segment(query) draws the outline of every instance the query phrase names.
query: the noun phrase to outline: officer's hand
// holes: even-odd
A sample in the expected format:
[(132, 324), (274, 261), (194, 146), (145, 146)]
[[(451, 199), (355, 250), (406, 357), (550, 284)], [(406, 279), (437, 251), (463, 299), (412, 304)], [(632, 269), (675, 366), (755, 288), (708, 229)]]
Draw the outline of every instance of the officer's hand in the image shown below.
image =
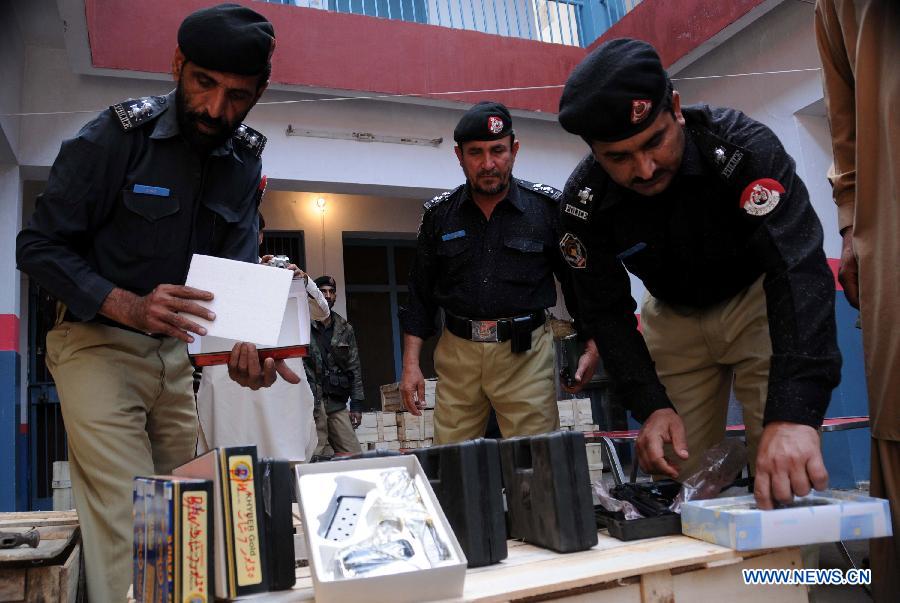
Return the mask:
[(810, 492), (811, 486), (818, 490), (827, 489), (828, 475), (821, 452), (819, 435), (817, 430), (807, 425), (778, 421), (768, 423), (764, 430), (759, 444), (756, 462), (756, 475), (754, 481), (754, 494), (758, 508), (771, 510), (775, 501), (789, 504), (793, 499), (793, 495), (804, 496)]
[(215, 314), (192, 300), (212, 301), (213, 293), (189, 287), (167, 284), (161, 284), (146, 296), (137, 298), (136, 303), (129, 308), (127, 324), (149, 334), (158, 334), (172, 336), (189, 343), (195, 339), (189, 333), (206, 334), (206, 329), (187, 318), (191, 315), (211, 320), (215, 319)]
[(418, 364), (413, 365), (404, 365), (399, 388), (402, 398), (403, 404), (409, 412), (416, 416), (422, 415), (422, 411), (425, 407), (425, 388), (424, 377)]
[(664, 455), (664, 444), (671, 443), (678, 457), (685, 459), (689, 458), (683, 421), (673, 409), (663, 409), (653, 412), (643, 425), (639, 433), (636, 444), (637, 455), (641, 469), (647, 474), (664, 474), (674, 479), (679, 475), (679, 464), (667, 460)]
[(564, 390), (571, 394), (581, 391), (592, 378), (595, 372), (600, 359), (599, 352), (593, 339), (586, 342), (584, 351), (579, 360), (575, 375), (576, 384), (570, 388), (567, 384), (562, 384)]
[(289, 368), (283, 360), (265, 359), (264, 363), (260, 365), (258, 352), (254, 344), (240, 342), (235, 344), (232, 350), (228, 364), (229, 377), (234, 381), (242, 386), (257, 390), (262, 387), (269, 387), (274, 383), (278, 374), (290, 384), (296, 384), (300, 382), (300, 378)]
[(838, 279), (843, 288), (846, 299), (854, 308), (859, 309), (859, 286), (858, 263), (853, 244), (853, 227), (851, 226), (844, 231), (842, 242), (842, 248), (838, 274)]
[(267, 264), (270, 260), (274, 258), (274, 255), (270, 254), (265, 254), (267, 255), (263, 255), (260, 259), (260, 264)]
[(362, 413), (358, 412), (350, 411), (349, 414), (350, 421), (353, 428), (356, 429), (360, 426), (362, 417)]
[(286, 266), (286, 269), (292, 270), (293, 274), (293, 279), (303, 279), (305, 283), (308, 283), (308, 275), (301, 269), (295, 264), (291, 263)]

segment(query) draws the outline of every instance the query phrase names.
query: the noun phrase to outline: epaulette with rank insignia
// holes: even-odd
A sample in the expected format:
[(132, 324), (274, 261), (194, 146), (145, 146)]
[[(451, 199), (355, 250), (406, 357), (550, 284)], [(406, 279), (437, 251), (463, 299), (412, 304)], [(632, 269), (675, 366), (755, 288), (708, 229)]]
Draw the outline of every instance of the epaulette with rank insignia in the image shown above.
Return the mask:
[(236, 130), (233, 136), (234, 140), (252, 152), (256, 158), (260, 158), (266, 144), (267, 140), (266, 136), (242, 123)]
[(437, 195), (428, 201), (423, 204), (423, 206), (426, 211), (431, 209), (435, 207), (449, 198), (456, 192), (460, 189), (462, 185), (461, 186), (449, 191), (446, 191)]
[(135, 129), (158, 117), (168, 109), (167, 98), (164, 96), (151, 96), (135, 99), (130, 99), (117, 104), (111, 105), (110, 108), (114, 113), (118, 119), (123, 130), (127, 132)]
[(562, 195), (561, 191), (551, 186), (540, 183), (533, 183), (520, 179), (516, 179), (519, 185), (524, 188), (540, 194), (553, 200), (554, 201), (558, 201)]
[(717, 136), (705, 128), (699, 127), (691, 127), (690, 131), (697, 143), (698, 149), (705, 159), (714, 167), (721, 178), (727, 183), (731, 183), (749, 159), (750, 151), (734, 144)]

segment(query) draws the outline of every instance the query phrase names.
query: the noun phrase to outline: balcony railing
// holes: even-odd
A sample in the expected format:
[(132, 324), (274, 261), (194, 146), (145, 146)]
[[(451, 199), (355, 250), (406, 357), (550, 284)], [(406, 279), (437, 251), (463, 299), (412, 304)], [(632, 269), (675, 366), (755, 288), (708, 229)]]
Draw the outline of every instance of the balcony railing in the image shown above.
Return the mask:
[(642, 0), (265, 0), (273, 3), (414, 22), (574, 46), (588, 46), (610, 27), (636, 6)]

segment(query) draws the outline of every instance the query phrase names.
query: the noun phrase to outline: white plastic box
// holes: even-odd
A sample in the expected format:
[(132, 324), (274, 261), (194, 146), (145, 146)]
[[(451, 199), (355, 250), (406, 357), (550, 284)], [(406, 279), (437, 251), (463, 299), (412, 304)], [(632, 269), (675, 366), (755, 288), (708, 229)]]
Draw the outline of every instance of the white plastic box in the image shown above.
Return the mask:
[(889, 501), (846, 492), (827, 490), (796, 499), (803, 505), (771, 510), (758, 510), (752, 495), (687, 502), (681, 508), (682, 530), (685, 535), (737, 550), (751, 550), (892, 536)]
[[(349, 601), (365, 601), (369, 603), (412, 603), (420, 601), (457, 598), (462, 595), (467, 564), (466, 558), (415, 455), (396, 456), (299, 465), (295, 468), (300, 496), (300, 509), (317, 603), (345, 603)], [(366, 482), (383, 469), (405, 467), (413, 479), (427, 511), (434, 520), (438, 536), (450, 549), (450, 558), (436, 567), (381, 576), (333, 579), (329, 570), (337, 545), (323, 537), (332, 501), (339, 495), (362, 496), (375, 485), (367, 486)], [(353, 540), (348, 538), (341, 546)]]

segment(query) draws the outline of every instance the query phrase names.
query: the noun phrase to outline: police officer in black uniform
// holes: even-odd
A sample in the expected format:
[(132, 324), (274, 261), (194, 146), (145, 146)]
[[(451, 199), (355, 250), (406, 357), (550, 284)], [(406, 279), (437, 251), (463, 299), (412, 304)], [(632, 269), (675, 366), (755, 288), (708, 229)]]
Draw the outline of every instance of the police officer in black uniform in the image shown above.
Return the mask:
[[(841, 371), (834, 319), (834, 281), (822, 250), (823, 232), (792, 160), (770, 129), (735, 110), (702, 105), (682, 107), (653, 47), (641, 41), (617, 38), (598, 47), (570, 75), (561, 98), (559, 120), (565, 129), (582, 137), (592, 148), (567, 181), (562, 202), (560, 246), (571, 270), (583, 323), (596, 341), (607, 369), (625, 393), (635, 417), (644, 423), (638, 441), (638, 456), (643, 469), (675, 477), (695, 467), (705, 449), (723, 438), (730, 390), (742, 403), (752, 461), (755, 465), (755, 495), (762, 509), (828, 484), (817, 431)], [(642, 280), (648, 292), (640, 311), (644, 339), (638, 332), (626, 269)]]
[[(260, 14), (234, 3), (201, 10), (187, 17), (180, 27), (173, 65), (177, 88), (171, 94), (120, 102), (83, 127), (75, 138), (64, 142), (30, 223), (17, 237), (17, 266), (61, 301), (58, 321), (47, 337), (48, 365), (56, 381), (68, 436), (70, 469), (85, 551), (88, 592), (91, 601), (123, 601), (131, 578), (131, 494), (133, 476), (166, 473), (192, 457), (198, 432), (192, 385), (192, 371), (184, 342), (205, 331), (191, 317), (215, 318), (195, 301), (211, 299), (211, 294), (183, 286), (193, 252), (252, 262), (257, 262), (257, 207), (264, 136), (241, 123), (267, 86), (274, 43), (273, 26)], [(237, 344), (229, 369), (236, 382), (255, 388), (272, 384), (277, 371), (291, 382), (300, 379), (282, 364), (261, 366), (251, 345)]]
[[(403, 374), (400, 388), (406, 408), (418, 416), (424, 404), (424, 380), (418, 363), (422, 342), (434, 333), (438, 308), (444, 309), (445, 329), (435, 350), (435, 365), (438, 375), (434, 421), (435, 443), (450, 443), (483, 436), (491, 405), (495, 410), (504, 437), (549, 432), (559, 427), (553, 372), (554, 356), (552, 337), (547, 321), (546, 308), (556, 305), (554, 274), (560, 277), (565, 291), (569, 290), (565, 267), (556, 245), (559, 191), (545, 185), (525, 182), (511, 176), (518, 147), (508, 109), (498, 102), (480, 102), (465, 112), (454, 131), (455, 151), (468, 182), (427, 202), (418, 235), (416, 259), (409, 278), (409, 304), (399, 312), (404, 334)], [(593, 342), (587, 342), (575, 376), (582, 384), (592, 377), (598, 359)], [(565, 296), (571, 308), (574, 298)]]

